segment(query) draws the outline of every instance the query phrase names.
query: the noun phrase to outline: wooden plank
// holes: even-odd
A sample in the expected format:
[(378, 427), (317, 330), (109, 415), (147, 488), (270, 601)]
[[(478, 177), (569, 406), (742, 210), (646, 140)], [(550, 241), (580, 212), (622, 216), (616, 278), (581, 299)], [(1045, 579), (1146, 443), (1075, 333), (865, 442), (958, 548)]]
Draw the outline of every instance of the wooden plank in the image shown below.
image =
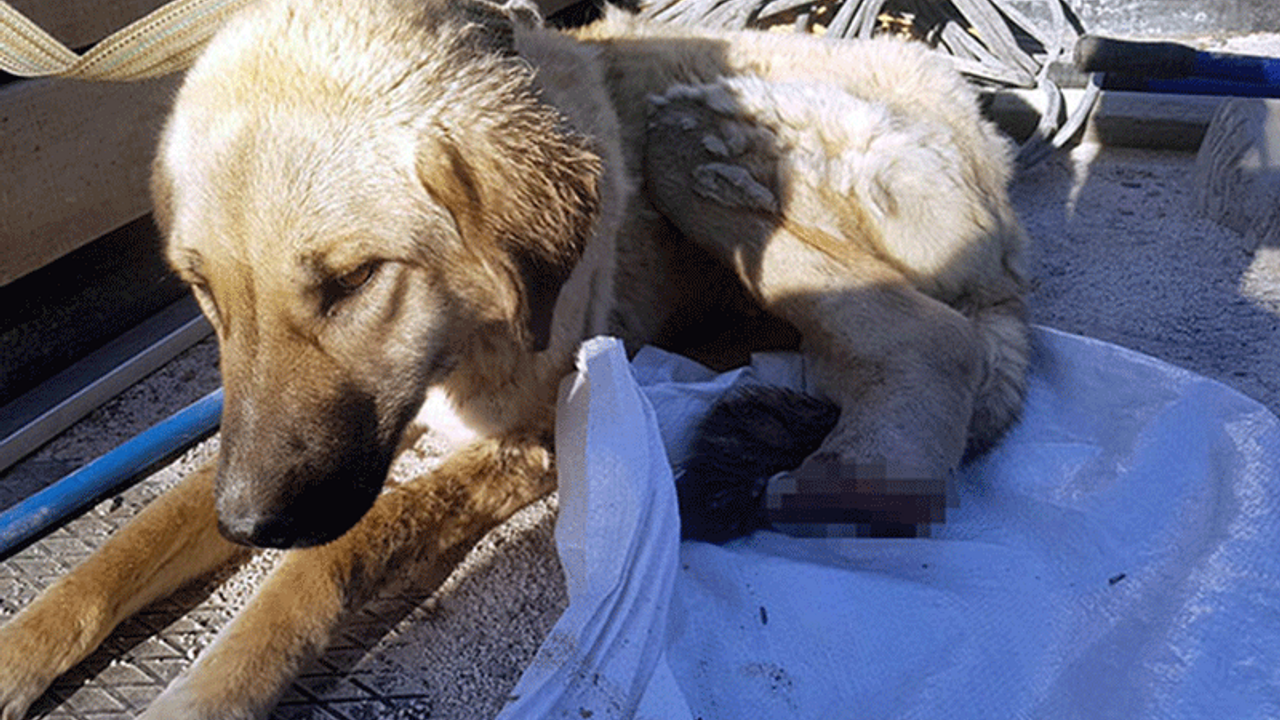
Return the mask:
[(33, 80), (0, 87), (0, 286), (5, 284), (150, 211), (148, 188), (149, 167), (160, 126), (180, 77), (174, 76), (144, 83), (122, 84), (99, 84), (50, 79)]
[(79, 49), (89, 46), (164, 4), (167, 0), (8, 0), (13, 7), (70, 48)]

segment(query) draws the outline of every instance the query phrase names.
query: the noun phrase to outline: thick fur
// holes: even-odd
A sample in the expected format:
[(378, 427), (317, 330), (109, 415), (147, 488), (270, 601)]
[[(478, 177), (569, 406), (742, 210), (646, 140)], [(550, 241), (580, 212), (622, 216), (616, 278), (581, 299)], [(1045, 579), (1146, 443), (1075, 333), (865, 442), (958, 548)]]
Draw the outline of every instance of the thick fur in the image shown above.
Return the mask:
[(766, 386), (754, 386), (733, 391), (717, 401), (703, 418), (690, 445), (690, 456), (677, 467), (675, 479), (680, 514), (682, 538), (722, 543), (769, 526), (765, 499), (769, 478), (778, 473), (795, 470), (816, 450), (838, 420), (839, 406), (793, 390)]
[[(772, 35), (704, 35), (647, 25), (619, 14), (570, 36), (539, 28), (527, 15), (463, 0), (262, 0), (225, 26), (188, 75), (163, 135), (153, 174), (156, 211), (174, 268), (189, 282), (218, 333), (226, 398), (219, 460), (162, 498), (0, 630), (0, 706), (4, 720), (17, 719), (52, 680), (91, 652), (128, 614), (241, 552), (238, 543), (294, 547), (248, 607), (147, 712), (148, 718), (249, 718), (264, 715), (304, 662), (324, 647), (340, 617), (410, 562), (436, 578), (481, 534), (553, 487), (552, 434), (556, 389), (583, 337), (615, 333), (633, 347), (649, 341), (725, 366), (756, 349), (800, 346), (840, 417), (818, 451), (906, 478), (945, 476), (969, 449), (993, 443), (1019, 412), (1026, 356), (1020, 269), (1023, 235), (1005, 197), (1010, 155), (959, 76), (921, 48), (894, 41), (839, 43)], [(425, 426), (447, 435), (455, 446), (437, 470), (393, 488), (382, 487), (390, 461)]]

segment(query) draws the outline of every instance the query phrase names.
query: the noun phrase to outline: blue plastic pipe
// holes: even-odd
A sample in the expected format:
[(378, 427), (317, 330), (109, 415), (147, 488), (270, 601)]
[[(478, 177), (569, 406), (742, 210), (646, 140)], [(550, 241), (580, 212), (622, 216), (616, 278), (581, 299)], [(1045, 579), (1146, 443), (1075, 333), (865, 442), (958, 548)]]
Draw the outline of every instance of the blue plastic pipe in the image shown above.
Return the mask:
[(222, 389), (213, 392), (126, 442), (99, 458), (0, 514), (0, 557), (4, 557), (51, 526), (115, 493), (130, 487), (143, 472), (196, 442), (217, 428), (222, 411)]
[(1075, 56), (1077, 68), (1083, 72), (1105, 72), (1104, 89), (1186, 94), (1227, 95), (1250, 97), (1280, 97), (1280, 58), (1199, 51), (1190, 46), (1171, 42), (1145, 42), (1086, 35), (1077, 42)]

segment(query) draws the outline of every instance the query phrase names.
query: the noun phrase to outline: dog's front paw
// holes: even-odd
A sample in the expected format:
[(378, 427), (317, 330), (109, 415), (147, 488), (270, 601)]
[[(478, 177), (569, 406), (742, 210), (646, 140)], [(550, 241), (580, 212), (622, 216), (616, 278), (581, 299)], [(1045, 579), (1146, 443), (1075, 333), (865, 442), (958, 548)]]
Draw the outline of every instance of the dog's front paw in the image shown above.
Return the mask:
[(41, 696), (52, 680), (24, 665), (24, 661), (12, 657), (0, 647), (0, 717), (4, 720), (18, 720), (24, 717), (27, 710), (34, 701)]
[(29, 611), (13, 618), (0, 628), (0, 720), (19, 720), (64, 669), (66, 649), (72, 643), (70, 638), (76, 626), (72, 618), (42, 618), (41, 613)]
[(208, 717), (202, 713), (188, 693), (178, 686), (184, 678), (179, 677), (138, 716), (137, 720), (202, 720)]
[[(253, 720), (266, 714), (268, 708), (256, 709), (243, 704), (238, 705), (226, 697), (211, 697), (209, 693), (199, 691), (200, 684), (193, 676), (192, 670), (188, 670), (173, 681), (136, 720)], [(224, 690), (234, 685), (234, 679), (224, 678)]]

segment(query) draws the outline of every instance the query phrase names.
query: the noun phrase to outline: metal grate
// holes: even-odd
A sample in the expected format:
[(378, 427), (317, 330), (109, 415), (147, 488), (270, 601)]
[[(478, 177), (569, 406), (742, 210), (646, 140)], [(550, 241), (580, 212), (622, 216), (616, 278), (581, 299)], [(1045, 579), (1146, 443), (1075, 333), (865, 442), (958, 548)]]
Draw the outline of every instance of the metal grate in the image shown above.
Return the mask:
[[(534, 504), (482, 540), (453, 575), (435, 591), (409, 586), (389, 590), (346, 618), (332, 646), (306, 670), (280, 700), (272, 720), (362, 720), (374, 718), (481, 718), (495, 715), (566, 603), (552, 536), (555, 499)], [(29, 717), (53, 720), (116, 720), (138, 714), (211, 642), (218, 631), (242, 608), (259, 581), (274, 565), (279, 553), (260, 553), (242, 565), (182, 590), (124, 622), (96, 653), (57, 681), (33, 707)], [(205, 442), (136, 487), (106, 502), (0, 563), (0, 616), (10, 616), (90, 553), (147, 502), (213, 454), (217, 439)]]

